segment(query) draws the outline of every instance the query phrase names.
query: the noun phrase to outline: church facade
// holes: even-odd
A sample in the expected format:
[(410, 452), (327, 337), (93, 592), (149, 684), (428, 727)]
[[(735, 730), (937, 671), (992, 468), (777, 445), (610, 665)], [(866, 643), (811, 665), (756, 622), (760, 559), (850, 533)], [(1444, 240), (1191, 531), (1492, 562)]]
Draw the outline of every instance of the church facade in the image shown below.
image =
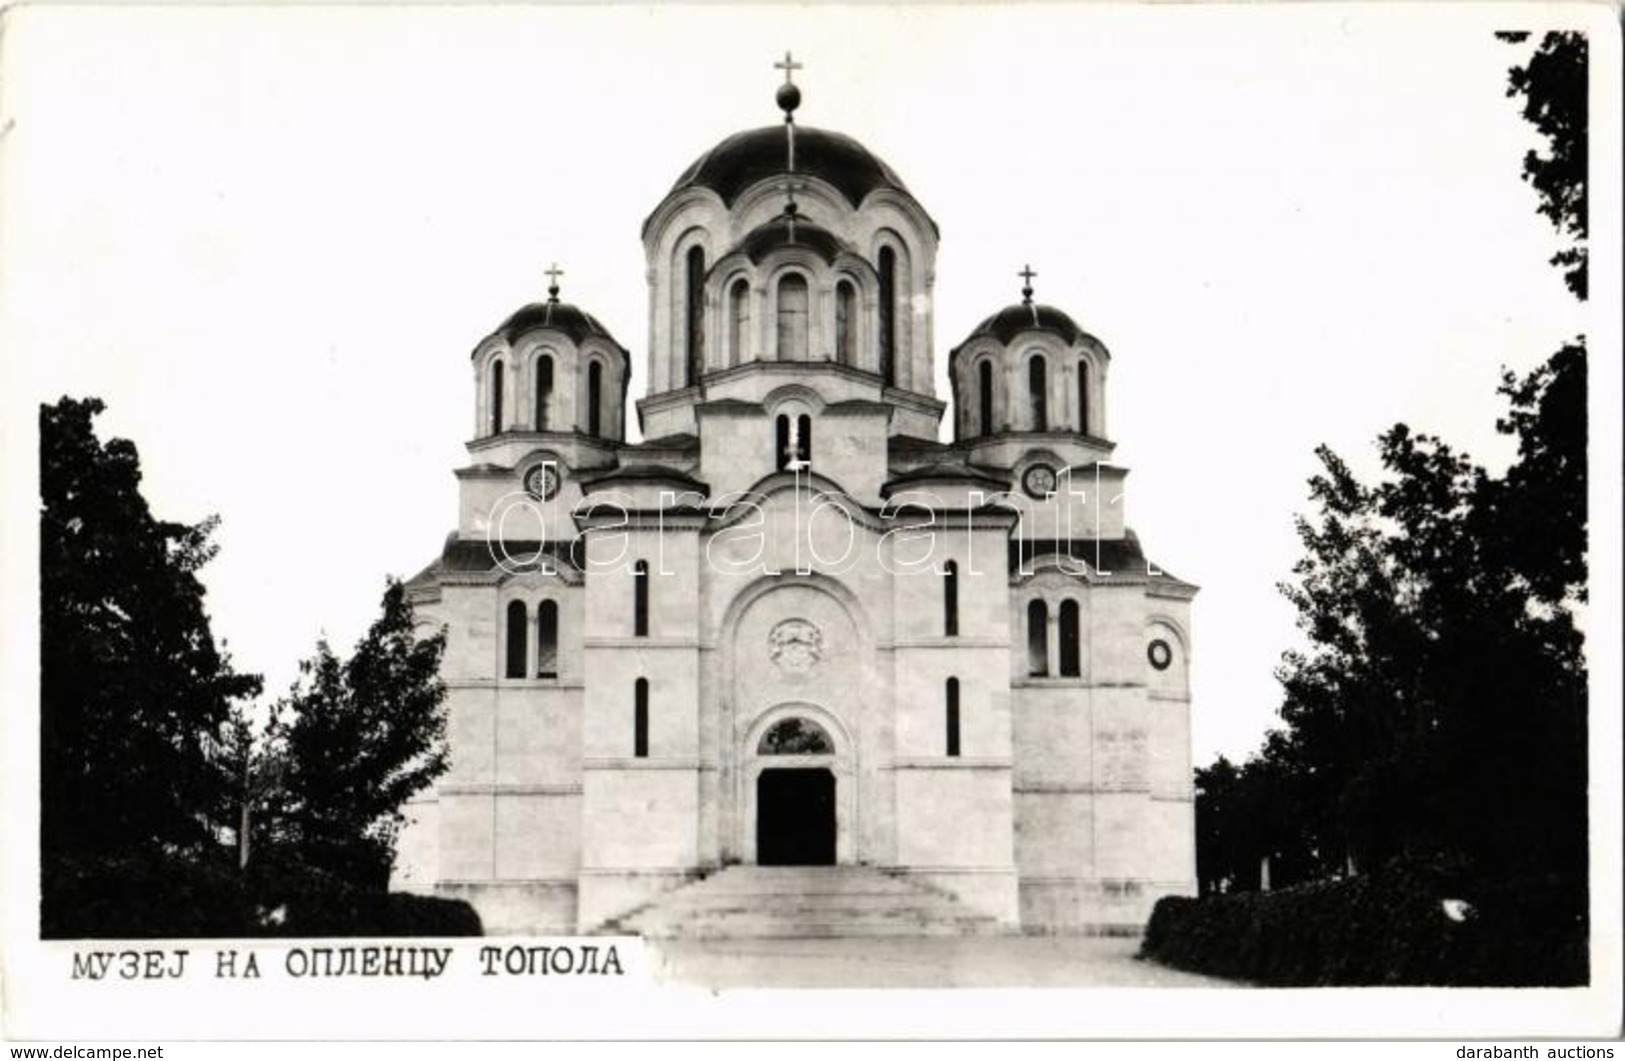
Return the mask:
[(407, 811), (395, 887), (469, 899), (491, 932), (583, 932), (731, 864), (867, 865), (947, 893), (1014, 930), (1067, 932), (1139, 927), (1157, 896), (1196, 892), (1188, 669), (1193, 586), (1154, 567), (1122, 519), (1125, 470), (1109, 463), (1107, 348), (1059, 309), (1024, 298), (991, 314), (948, 353), (952, 406), (936, 394), (932, 296), (939, 228), (895, 172), (856, 140), (794, 123), (799, 91), (786, 73), (782, 123), (727, 137), (689, 165), (644, 223), (650, 323), (638, 443), (625, 436), (633, 356), (592, 314), (557, 297), (520, 308), (472, 349), (473, 439), (458, 477), (461, 511), (439, 557), (407, 584), (422, 623), (445, 630), (451, 770)]

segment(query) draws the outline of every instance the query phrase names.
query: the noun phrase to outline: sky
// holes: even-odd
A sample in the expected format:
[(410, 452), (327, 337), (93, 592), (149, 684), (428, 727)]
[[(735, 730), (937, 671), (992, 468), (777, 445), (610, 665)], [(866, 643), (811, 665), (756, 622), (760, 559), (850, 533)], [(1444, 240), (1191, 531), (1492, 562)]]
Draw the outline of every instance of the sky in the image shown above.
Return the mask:
[[(547, 265), (561, 263), (563, 297), (591, 311), (634, 353), (633, 397), (642, 394), (648, 308), (639, 227), (680, 172), (725, 135), (777, 121), (774, 60), (793, 48), (804, 99), (798, 122), (852, 134), (892, 166), (942, 229), (934, 303), (939, 396), (947, 398), (946, 354), (980, 319), (1019, 297), (1018, 269), (1032, 264), (1038, 300), (1062, 307), (1112, 350), (1107, 419), (1128, 477), (1127, 518), (1158, 565), (1202, 587), (1193, 618), (1193, 751), (1197, 763), (1254, 750), (1280, 704), (1273, 669), (1298, 636), (1277, 586), (1300, 554), (1293, 526), (1322, 442), (1372, 474), (1375, 437), (1397, 420), (1443, 436), (1494, 467), (1512, 450), (1493, 430), (1501, 366), (1524, 373), (1594, 322), (1546, 261), (1560, 245), (1518, 170), (1537, 137), (1505, 94), (1506, 70), (1528, 52), (1494, 39), (1494, 29), (1554, 29), (1583, 19), (1579, 6), (1077, 6), (928, 6), (11, 8), (0, 47), (5, 119), (0, 166), (0, 316), (8, 498), (28, 497), (36, 404), (65, 394), (103, 398), (102, 434), (136, 441), (153, 510), (182, 522), (219, 514), (218, 556), (204, 572), (213, 627), (241, 669), (265, 674), (268, 697), (283, 692), (320, 635), (346, 650), (376, 615), (386, 575), (411, 576), (435, 557), (457, 518), (455, 480), (474, 421), (469, 350), (511, 311), (545, 295)], [(12, 553), (30, 532), (10, 522)]]

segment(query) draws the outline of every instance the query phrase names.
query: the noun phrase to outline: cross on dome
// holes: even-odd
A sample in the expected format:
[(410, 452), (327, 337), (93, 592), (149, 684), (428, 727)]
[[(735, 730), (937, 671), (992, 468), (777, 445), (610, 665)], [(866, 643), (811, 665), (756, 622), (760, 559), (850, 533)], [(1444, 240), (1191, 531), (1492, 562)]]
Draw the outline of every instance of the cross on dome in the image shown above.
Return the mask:
[(544, 273), (550, 278), (550, 284), (548, 290), (550, 302), (558, 302), (559, 289), (558, 278), (565, 272), (554, 261)]
[(1016, 274), (1025, 280), (1022, 292), (1024, 304), (1031, 304), (1034, 292), (1031, 281), (1038, 274), (1028, 265), (1024, 265), (1023, 269)]
[(785, 81), (787, 85), (793, 84), (793, 71), (805, 68), (803, 64), (795, 62), (791, 52), (787, 49), (784, 59), (774, 64), (775, 69), (785, 70)]
[(793, 124), (793, 113), (799, 105), (801, 98), (800, 91), (793, 81), (793, 71), (803, 68), (804, 64), (795, 62), (791, 52), (787, 50), (783, 61), (774, 63), (774, 68), (785, 71), (785, 82), (777, 89), (776, 98), (778, 106), (784, 111), (786, 124)]

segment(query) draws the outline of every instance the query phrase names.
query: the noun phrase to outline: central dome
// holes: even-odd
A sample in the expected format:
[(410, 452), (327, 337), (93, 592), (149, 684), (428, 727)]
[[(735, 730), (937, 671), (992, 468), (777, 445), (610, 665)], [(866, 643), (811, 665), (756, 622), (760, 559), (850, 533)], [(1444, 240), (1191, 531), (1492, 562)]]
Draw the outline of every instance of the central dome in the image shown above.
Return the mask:
[[(728, 137), (699, 157), (677, 180), (668, 195), (694, 186), (714, 190), (728, 207), (746, 189), (761, 180), (786, 173), (787, 149), (785, 127), (781, 124), (747, 131)], [(824, 180), (838, 190), (855, 208), (874, 189), (888, 187), (907, 193), (907, 188), (893, 170), (856, 140), (840, 133), (797, 125), (795, 136), (796, 173)]]

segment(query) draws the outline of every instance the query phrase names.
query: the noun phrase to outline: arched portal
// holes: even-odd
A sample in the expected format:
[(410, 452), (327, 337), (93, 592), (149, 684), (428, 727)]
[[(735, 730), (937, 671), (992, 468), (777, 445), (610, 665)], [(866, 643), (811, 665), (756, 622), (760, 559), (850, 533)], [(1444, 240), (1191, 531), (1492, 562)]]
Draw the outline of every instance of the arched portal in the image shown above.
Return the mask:
[(819, 725), (798, 715), (777, 721), (762, 737), (757, 747), (758, 756), (784, 758), (785, 766), (764, 764), (756, 777), (757, 823), (757, 862), (761, 865), (834, 865), (836, 858), (836, 777), (830, 768), (817, 762), (834, 754), (834, 743)]
[(761, 865), (832, 865), (852, 861), (851, 840), (854, 812), (854, 780), (849, 746), (835, 719), (813, 704), (795, 703), (772, 708), (748, 730), (742, 753), (746, 810), (744, 861)]

